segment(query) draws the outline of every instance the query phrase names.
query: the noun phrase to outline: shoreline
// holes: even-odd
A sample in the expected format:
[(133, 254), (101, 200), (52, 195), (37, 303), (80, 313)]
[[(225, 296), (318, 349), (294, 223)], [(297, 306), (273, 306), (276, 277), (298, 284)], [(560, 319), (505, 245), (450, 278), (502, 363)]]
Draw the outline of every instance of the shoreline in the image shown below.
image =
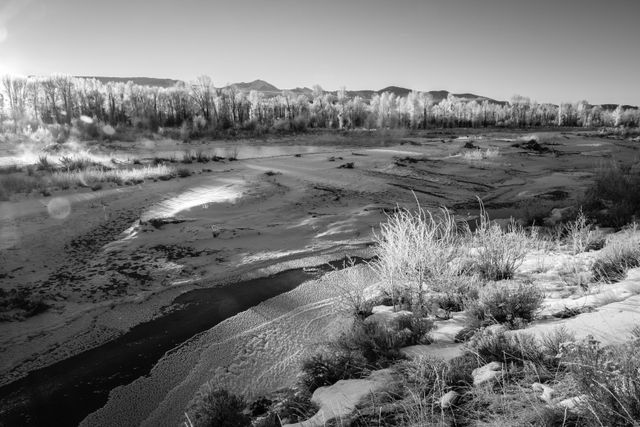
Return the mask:
[[(34, 425), (39, 425), (39, 421), (54, 418), (63, 424), (74, 425), (91, 412), (97, 410), (107, 401), (110, 391), (115, 387), (125, 386), (138, 378), (147, 374), (160, 359), (184, 345), (212, 327), (275, 296), (297, 286), (313, 277), (300, 268), (294, 269), (282, 268), (280, 272), (263, 277), (249, 279), (224, 285), (188, 290), (174, 299), (171, 305), (179, 307), (148, 321), (137, 324), (120, 336), (42, 368), (31, 371), (25, 376), (0, 387), (0, 392), (3, 396), (3, 419), (21, 424), (31, 425), (28, 414), (38, 414)], [(340, 268), (340, 261), (331, 262), (332, 267), (317, 266), (321, 269)], [(84, 404), (89, 409), (80, 416), (73, 417)], [(104, 373), (108, 366), (113, 366), (113, 374)], [(115, 356), (122, 353), (130, 356)], [(30, 390), (25, 396), (25, 387)], [(59, 408), (67, 408), (59, 412)]]
[[(339, 284), (350, 276), (350, 271), (367, 269), (362, 265), (329, 272), (316, 279), (306, 281), (290, 291), (271, 298), (220, 323), (169, 352), (158, 362), (147, 376), (141, 377), (129, 384), (113, 389), (106, 404), (83, 420), (82, 426), (118, 426), (123, 424), (157, 426), (180, 424), (184, 408), (199, 388), (210, 379), (216, 377), (221, 385), (238, 392), (258, 394), (293, 384), (295, 377), (287, 374), (292, 366), (298, 363), (305, 351), (336, 331), (336, 326), (347, 319), (336, 306), (344, 291)], [(364, 281), (357, 285), (363, 288), (371, 283)]]

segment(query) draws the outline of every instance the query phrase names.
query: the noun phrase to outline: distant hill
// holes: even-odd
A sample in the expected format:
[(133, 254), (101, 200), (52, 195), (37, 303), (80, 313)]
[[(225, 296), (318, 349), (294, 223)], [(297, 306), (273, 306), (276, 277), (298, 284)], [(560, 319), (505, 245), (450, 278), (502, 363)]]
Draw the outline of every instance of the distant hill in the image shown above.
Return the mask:
[(246, 82), (235, 83), (228, 86), (234, 86), (238, 89), (242, 91), (249, 91), (253, 90), (261, 92), (281, 92), (281, 90), (269, 83), (263, 80), (258, 79), (251, 82), (245, 83)]
[[(248, 83), (242, 82), (229, 85), (235, 87), (240, 90), (248, 92), (254, 90), (261, 92), (268, 96), (275, 96), (280, 94), (284, 91), (263, 80), (258, 79)], [(389, 86), (379, 90), (363, 90), (347, 91), (347, 95), (350, 97), (358, 96), (366, 100), (370, 100), (376, 94), (381, 94), (385, 92), (389, 92), (401, 97), (407, 96), (412, 90), (407, 88), (396, 86)], [(461, 94), (452, 94), (459, 98), (464, 98), (470, 100), (482, 101), (486, 99), (493, 103), (504, 104), (507, 102), (499, 101), (470, 93), (465, 93)], [(446, 99), (450, 92), (443, 90), (425, 92), (431, 95), (436, 103), (440, 102), (441, 100)], [(313, 93), (312, 89), (306, 87), (302, 88), (297, 87), (288, 91), (298, 94), (309, 95)], [(326, 91), (335, 95), (338, 91)]]
[(384, 88), (377, 91), (378, 94), (383, 94), (381, 93), (387, 92), (394, 93), (396, 96), (403, 97), (407, 96), (411, 91), (410, 89), (400, 87), (396, 86), (389, 86)]
[[(401, 97), (405, 97), (412, 91), (411, 89), (395, 86), (390, 86), (376, 91), (372, 90), (346, 91), (349, 96), (359, 96), (367, 100), (372, 98), (374, 94), (381, 94), (385, 92), (389, 92)], [(459, 94), (453, 93), (452, 95), (458, 98), (463, 98), (469, 100), (469, 101), (474, 100), (481, 102), (486, 99), (490, 102), (502, 105), (507, 103), (504, 101), (500, 101), (490, 98), (470, 93), (463, 93)], [(431, 95), (435, 103), (437, 103), (447, 98), (450, 92), (445, 90), (439, 90), (433, 91), (424, 92)]]
[(144, 86), (169, 87), (173, 86), (181, 80), (169, 79), (156, 78), (142, 77), (115, 77), (93, 76), (76, 76), (80, 78), (95, 79), (103, 83), (112, 82), (119, 82), (128, 83), (126, 82), (131, 81), (135, 84)]
[[(605, 110), (608, 110), (613, 111), (617, 109), (618, 105), (619, 104), (602, 104), (599, 106)], [(627, 109), (634, 109), (636, 110), (640, 108), (638, 106), (626, 105), (622, 105), (622, 108), (626, 110)]]

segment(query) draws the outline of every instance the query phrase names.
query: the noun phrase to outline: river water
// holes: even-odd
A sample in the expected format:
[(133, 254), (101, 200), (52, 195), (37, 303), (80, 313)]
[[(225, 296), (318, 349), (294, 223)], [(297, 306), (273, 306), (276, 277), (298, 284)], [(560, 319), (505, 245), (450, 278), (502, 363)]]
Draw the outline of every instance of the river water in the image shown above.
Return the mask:
[[(103, 406), (113, 388), (130, 383), (140, 376), (147, 375), (163, 355), (201, 332), (209, 329), (222, 321), (263, 301), (293, 289), (305, 281), (310, 280), (327, 271), (345, 267), (345, 260), (339, 260), (311, 269), (292, 269), (267, 277), (247, 280), (223, 286), (190, 291), (176, 298), (167, 314), (137, 326), (117, 339), (49, 366), (32, 372), (24, 378), (0, 388), (0, 426), (75, 426), (89, 414)], [(357, 263), (364, 262), (362, 258), (352, 258)]]

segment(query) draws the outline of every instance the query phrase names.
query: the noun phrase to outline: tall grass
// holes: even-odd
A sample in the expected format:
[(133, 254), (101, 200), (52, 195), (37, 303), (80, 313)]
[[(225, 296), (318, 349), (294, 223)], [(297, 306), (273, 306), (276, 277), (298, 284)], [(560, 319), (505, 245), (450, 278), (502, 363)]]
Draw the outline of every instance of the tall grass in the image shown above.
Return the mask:
[(424, 303), (424, 292), (439, 285), (443, 280), (456, 274), (454, 262), (461, 252), (461, 236), (458, 232), (455, 220), (448, 210), (442, 208), (436, 217), (418, 206), (417, 210), (402, 209), (391, 216), (381, 226), (379, 233), (375, 235), (377, 260), (372, 266), (385, 285), (395, 303), (407, 303), (413, 308), (421, 308)]
[(564, 346), (563, 364), (568, 367), (578, 387), (579, 392), (587, 398), (583, 406), (599, 425), (636, 426), (640, 421), (640, 340), (636, 338), (631, 342), (616, 347), (612, 346), (601, 346), (599, 342), (591, 338)]
[(10, 195), (18, 193), (28, 193), (34, 190), (41, 190), (46, 187), (45, 183), (41, 180), (33, 176), (26, 176), (15, 174), (9, 175), (0, 175), (0, 200), (8, 200)]
[(609, 238), (604, 249), (598, 255), (591, 269), (594, 280), (609, 283), (617, 282), (624, 279), (629, 269), (633, 268), (640, 267), (640, 231), (638, 228), (638, 224), (634, 223), (625, 230)]
[(377, 247), (377, 260), (372, 266), (395, 304), (405, 305), (414, 310), (426, 309), (426, 294), (430, 292), (442, 292), (447, 293), (472, 290), (469, 285), (468, 275), (479, 274), (483, 280), (495, 281), (512, 278), (530, 248), (538, 242), (536, 233), (529, 234), (512, 220), (504, 231), (498, 223), (491, 222), (480, 199), (480, 221), (475, 231), (471, 233), (468, 226), (459, 226), (449, 211), (443, 208), (435, 216), (419, 207), (415, 210), (401, 209), (389, 217), (375, 236)]
[(208, 426), (231, 427), (250, 426), (250, 418), (245, 412), (247, 404), (243, 397), (232, 394), (225, 389), (212, 387), (208, 382), (206, 388), (198, 392), (191, 403), (185, 414), (186, 419), (183, 425), (190, 427), (203, 427)]
[(499, 149), (494, 147), (490, 147), (485, 150), (477, 149), (470, 150), (463, 153), (463, 159), (470, 161), (477, 161), (491, 159), (495, 159), (500, 157), (500, 153)]
[(106, 170), (98, 168), (90, 168), (78, 171), (60, 172), (53, 173), (51, 177), (51, 182), (55, 185), (78, 185), (87, 186), (97, 182), (114, 182), (119, 184), (130, 183), (139, 183), (146, 179), (165, 178), (171, 177), (175, 172), (175, 168), (165, 165), (157, 165), (155, 166), (146, 166), (141, 168), (121, 169), (114, 169)]
[(500, 280), (512, 278), (516, 270), (522, 263), (532, 240), (520, 226), (512, 219), (505, 232), (499, 224), (491, 222), (481, 200), (479, 200), (480, 206), (480, 221), (474, 233), (474, 241), (477, 252), (476, 265), (478, 271), (486, 280)]

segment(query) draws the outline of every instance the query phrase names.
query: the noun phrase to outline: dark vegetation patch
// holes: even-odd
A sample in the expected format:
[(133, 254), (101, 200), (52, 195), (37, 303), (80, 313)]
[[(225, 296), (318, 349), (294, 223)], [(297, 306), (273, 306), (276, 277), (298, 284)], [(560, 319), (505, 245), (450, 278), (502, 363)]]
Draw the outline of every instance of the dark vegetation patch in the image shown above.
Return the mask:
[(640, 247), (637, 246), (637, 242), (632, 242), (629, 244), (623, 245), (621, 244), (616, 247), (607, 248), (604, 253), (597, 258), (591, 268), (594, 280), (607, 283), (614, 283), (623, 280), (626, 276), (628, 270), (633, 268), (640, 267)]
[(359, 351), (348, 351), (331, 352), (325, 351), (314, 354), (303, 361), (301, 369), (302, 373), (300, 380), (301, 385), (310, 393), (313, 393), (317, 388), (334, 384), (339, 380), (357, 378), (362, 378), (370, 372), (368, 368), (368, 362)]
[(187, 219), (178, 218), (172, 217), (168, 218), (151, 218), (145, 222), (151, 225), (157, 229), (159, 229), (166, 225), (171, 224), (178, 224), (183, 223), (187, 221)]
[(592, 184), (586, 192), (581, 204), (587, 216), (594, 219), (603, 226), (622, 227), (640, 216), (640, 167), (611, 162), (599, 168)]
[(191, 258), (214, 254), (220, 251), (216, 250), (208, 249), (198, 250), (191, 247), (180, 245), (170, 245), (160, 244), (151, 247), (150, 249), (154, 251), (162, 253), (168, 261), (172, 261), (179, 260), (185, 258)]
[(582, 307), (565, 307), (561, 310), (552, 314), (553, 317), (561, 319), (571, 318), (583, 313), (592, 312), (596, 310), (591, 306), (584, 306)]
[(474, 145), (472, 142), (468, 141), (463, 145), (463, 148), (468, 149), (479, 149), (479, 147)]
[(430, 161), (431, 160), (425, 157), (405, 156), (407, 157), (400, 158), (396, 158), (394, 162), (395, 165), (401, 167), (406, 167), (408, 163), (409, 164), (413, 164), (417, 163)]
[(512, 147), (516, 148), (520, 148), (525, 150), (534, 152), (542, 154), (543, 153), (549, 153), (551, 150), (547, 147), (542, 145), (535, 139), (531, 139), (525, 142), (520, 142), (512, 144)]
[(177, 175), (182, 178), (191, 176), (191, 172), (189, 169), (185, 168), (178, 168), (177, 171)]
[(569, 197), (569, 193), (567, 191), (561, 190), (553, 190), (537, 195), (536, 198), (549, 200), (554, 201), (558, 201), (567, 199)]
[(231, 393), (224, 389), (216, 388), (205, 392), (201, 391), (196, 394), (196, 396), (187, 411), (189, 419), (193, 426), (240, 427), (245, 427), (250, 425), (250, 417), (244, 412), (247, 404), (243, 397)]
[(35, 295), (26, 288), (6, 290), (0, 289), (0, 321), (8, 321), (23, 320), (46, 311), (50, 307), (41, 296)]
[(349, 162), (342, 164), (339, 166), (337, 167), (340, 169), (353, 169), (354, 167), (354, 162)]

